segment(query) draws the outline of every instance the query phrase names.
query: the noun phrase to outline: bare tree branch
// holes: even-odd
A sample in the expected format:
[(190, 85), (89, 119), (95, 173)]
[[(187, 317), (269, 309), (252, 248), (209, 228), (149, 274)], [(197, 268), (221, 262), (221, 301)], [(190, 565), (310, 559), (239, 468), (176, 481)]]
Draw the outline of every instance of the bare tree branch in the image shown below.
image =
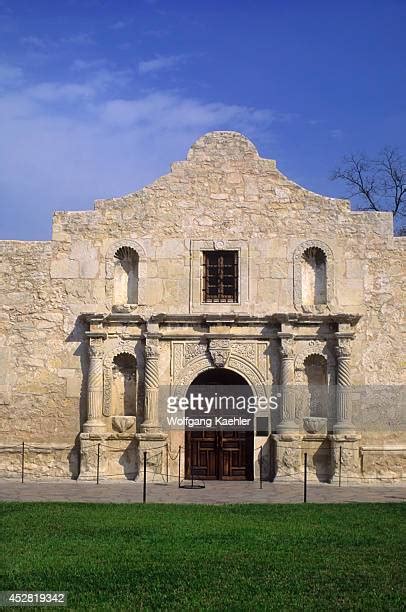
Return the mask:
[(406, 161), (396, 149), (386, 147), (380, 154), (377, 159), (372, 159), (360, 154), (352, 154), (344, 158), (342, 166), (337, 168), (332, 175), (332, 180), (341, 180), (349, 190), (349, 197), (358, 197), (365, 202), (366, 207), (362, 210), (389, 211), (397, 218), (406, 216)]

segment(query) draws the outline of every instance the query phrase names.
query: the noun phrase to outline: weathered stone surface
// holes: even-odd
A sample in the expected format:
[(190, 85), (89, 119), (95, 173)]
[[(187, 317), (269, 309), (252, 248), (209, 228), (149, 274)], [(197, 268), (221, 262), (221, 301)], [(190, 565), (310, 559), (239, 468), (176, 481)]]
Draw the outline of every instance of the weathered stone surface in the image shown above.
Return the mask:
[[(273, 161), (260, 158), (254, 144), (236, 132), (216, 132), (204, 135), (191, 148), (185, 161), (173, 163), (171, 172), (136, 193), (95, 202), (95, 210), (83, 212), (56, 212), (51, 242), (0, 241), (0, 427), (3, 444), (33, 443), (39, 447), (30, 454), (29, 465), (43, 475), (77, 475), (79, 451), (77, 439), (88, 417), (87, 407), (92, 393), (100, 394), (99, 439), (82, 438), (83, 475), (94, 478), (97, 439), (103, 442), (103, 473), (117, 477), (139, 474), (139, 450), (137, 440), (145, 415), (145, 402), (155, 402), (155, 372), (159, 385), (188, 385), (201, 370), (213, 366), (208, 351), (188, 345), (200, 346), (211, 333), (234, 339), (228, 362), (259, 392), (272, 384), (279, 384), (282, 365), (280, 347), (290, 334), (292, 341), (291, 359), (294, 384), (304, 385), (309, 375), (309, 355), (323, 355), (330, 391), (339, 375), (346, 382), (347, 370), (338, 366), (345, 352), (345, 336), (351, 343), (348, 387), (384, 385), (395, 391), (365, 394), (353, 391), (353, 414), (373, 415), (378, 425), (370, 431), (366, 418), (359, 421), (360, 440), (343, 440), (347, 478), (399, 478), (405, 469), (406, 461), (399, 447), (406, 446), (399, 389), (406, 384), (406, 364), (401, 329), (404, 324), (406, 238), (394, 238), (390, 213), (352, 212), (348, 201), (324, 197), (304, 189), (281, 174)], [(315, 479), (323, 472), (335, 480), (337, 469), (337, 409), (334, 399), (324, 406), (327, 430), (324, 436), (303, 431), (303, 419), (311, 416), (312, 397), (303, 393), (296, 405), (284, 405), (295, 417), (299, 435), (289, 440), (274, 437), (279, 474), (294, 478), (302, 478), (304, 448), (309, 448), (309, 461)], [(239, 260), (239, 299), (234, 303), (202, 303), (202, 251), (237, 249)], [(115, 296), (118, 269), (123, 281), (133, 272), (120, 268), (115, 254), (120, 247), (132, 248), (137, 256), (137, 303), (116, 303)], [(112, 418), (130, 419), (128, 414), (115, 414), (115, 398), (131, 376), (136, 389), (133, 417), (136, 424), (124, 440)], [(145, 387), (145, 334), (158, 338), (158, 366)], [(89, 390), (89, 332), (100, 339), (101, 360)], [(18, 453), (4, 450), (0, 455), (0, 468), (7, 474), (19, 473)], [(115, 371), (114, 358), (123, 353), (136, 356), (136, 372), (131, 372), (122, 365)], [(172, 454), (184, 440), (183, 432), (173, 432), (168, 439)], [(326, 285), (320, 292), (307, 291), (306, 283), (319, 282), (324, 269)], [(306, 249), (314, 249), (304, 275), (303, 255)], [(176, 473), (178, 460), (168, 458), (169, 471)], [(270, 414), (272, 432), (276, 432), (277, 414)], [(349, 399), (343, 394), (340, 400), (344, 413)], [(53, 449), (53, 441), (72, 450)], [(272, 449), (267, 442), (267, 467)], [(164, 438), (149, 447), (167, 444)], [(313, 292), (321, 303), (306, 303), (312, 301)]]
[(62, 279), (77, 278), (79, 275), (79, 262), (70, 260), (64, 258), (51, 263), (50, 274), (51, 278), (58, 279)]

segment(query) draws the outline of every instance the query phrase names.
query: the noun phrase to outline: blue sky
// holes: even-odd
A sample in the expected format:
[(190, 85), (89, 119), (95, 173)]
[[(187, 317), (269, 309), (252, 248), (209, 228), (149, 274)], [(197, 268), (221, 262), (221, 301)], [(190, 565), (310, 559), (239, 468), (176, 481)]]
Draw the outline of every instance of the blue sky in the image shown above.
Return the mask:
[(242, 131), (255, 142), (262, 156), (276, 159), (280, 169), (292, 179), (317, 192), (335, 196), (345, 196), (345, 189), (328, 178), (345, 153), (361, 151), (374, 155), (387, 144), (405, 152), (406, 114), (406, 0), (256, 0), (0, 0), (0, 239), (50, 239), (52, 210), (91, 210), (94, 199), (130, 193), (168, 171), (170, 162), (183, 158), (193, 141), (206, 130), (227, 129)]

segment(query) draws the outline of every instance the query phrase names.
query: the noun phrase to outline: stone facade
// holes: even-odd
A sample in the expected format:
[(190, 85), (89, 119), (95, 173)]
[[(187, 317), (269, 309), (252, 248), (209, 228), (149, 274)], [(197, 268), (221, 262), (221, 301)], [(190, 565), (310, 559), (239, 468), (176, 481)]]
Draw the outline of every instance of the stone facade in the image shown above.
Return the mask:
[[(394, 237), (391, 213), (352, 212), (348, 201), (323, 197), (298, 186), (279, 172), (274, 161), (260, 158), (252, 142), (237, 132), (215, 132), (204, 135), (191, 147), (186, 160), (172, 164), (171, 172), (134, 194), (95, 202), (94, 211), (54, 213), (52, 240), (41, 242), (0, 241), (0, 419), (1, 423), (0, 476), (18, 476), (22, 441), (25, 445), (25, 469), (33, 476), (94, 478), (97, 461), (103, 477), (138, 478), (143, 451), (148, 453), (149, 473), (177, 475), (177, 449), (184, 444), (184, 433), (161, 431), (159, 390), (165, 386), (173, 392), (191, 384), (196, 376), (207, 369), (225, 367), (241, 375), (258, 395), (279, 386), (281, 408), (270, 416), (270, 434), (255, 436), (255, 449), (261, 445), (266, 478), (302, 478), (304, 451), (308, 454), (310, 477), (334, 482), (339, 477), (368, 482), (401, 479), (405, 471), (404, 394), (406, 374), (403, 333), (406, 238)], [(231, 303), (207, 303), (202, 301), (202, 252), (234, 250), (238, 255), (238, 299)], [(255, 469), (258, 474), (258, 454), (255, 450)]]

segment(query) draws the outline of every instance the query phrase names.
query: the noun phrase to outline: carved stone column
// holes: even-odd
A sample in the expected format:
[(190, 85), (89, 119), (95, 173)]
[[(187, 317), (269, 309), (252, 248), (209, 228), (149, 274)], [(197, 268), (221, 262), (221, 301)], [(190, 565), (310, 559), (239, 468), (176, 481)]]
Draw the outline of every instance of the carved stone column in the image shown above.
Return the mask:
[(282, 397), (281, 400), (281, 420), (277, 428), (278, 434), (293, 432), (298, 431), (298, 426), (295, 421), (295, 400), (294, 377), (294, 337), (290, 334), (280, 334), (281, 342), (280, 352), (281, 358), (281, 375), (280, 380)]
[(337, 339), (338, 343), (336, 347), (337, 361), (337, 378), (336, 401), (336, 422), (334, 429), (334, 433), (343, 433), (354, 430), (352, 422), (351, 389), (351, 368), (350, 364), (352, 336), (342, 336), (337, 334)]
[(103, 338), (95, 337), (97, 338), (90, 338), (89, 352), (90, 360), (88, 378), (88, 411), (87, 420), (84, 425), (84, 432), (89, 433), (96, 433), (103, 432), (105, 428), (102, 416), (103, 404)]
[(147, 338), (144, 355), (145, 357), (145, 367), (144, 371), (145, 381), (145, 393), (144, 416), (144, 420), (141, 426), (141, 431), (145, 433), (151, 432), (155, 432), (159, 429), (158, 416), (159, 371), (158, 363), (159, 355), (159, 340)]

